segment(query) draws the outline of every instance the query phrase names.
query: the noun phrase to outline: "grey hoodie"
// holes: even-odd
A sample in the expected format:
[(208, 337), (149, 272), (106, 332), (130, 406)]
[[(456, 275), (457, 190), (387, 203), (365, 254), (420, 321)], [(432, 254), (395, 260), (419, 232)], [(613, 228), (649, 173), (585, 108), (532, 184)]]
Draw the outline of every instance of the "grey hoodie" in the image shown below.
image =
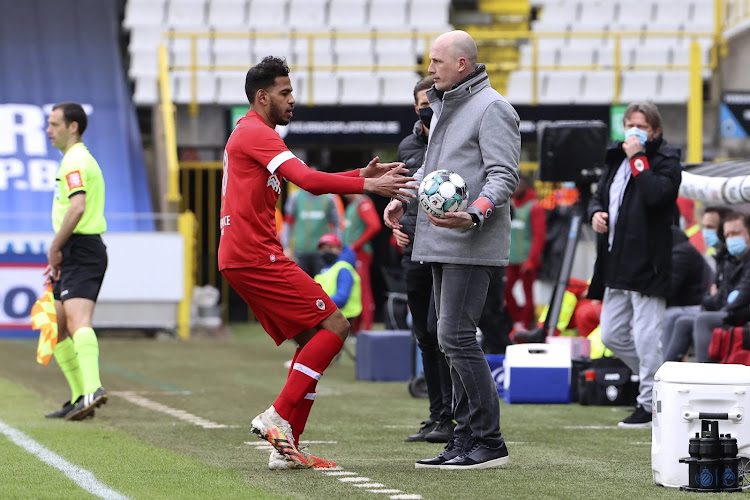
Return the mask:
[(490, 266), (505, 266), (508, 262), (510, 242), (510, 215), (508, 202), (519, 181), (520, 136), (518, 115), (506, 99), (491, 87), (484, 65), (479, 64), (475, 71), (452, 89), (443, 93), (432, 87), (427, 93), (433, 113), (425, 162), (415, 175), (418, 181), (431, 172), (440, 169), (446, 169), (458, 173), (468, 184), (470, 205), (479, 197), (486, 197), (494, 203), (495, 208), (487, 218), (481, 210), (471, 206), (466, 211), (480, 216), (480, 226), (472, 229), (454, 229), (438, 227), (430, 223), (425, 212), (419, 209), (412, 259), (429, 262)]

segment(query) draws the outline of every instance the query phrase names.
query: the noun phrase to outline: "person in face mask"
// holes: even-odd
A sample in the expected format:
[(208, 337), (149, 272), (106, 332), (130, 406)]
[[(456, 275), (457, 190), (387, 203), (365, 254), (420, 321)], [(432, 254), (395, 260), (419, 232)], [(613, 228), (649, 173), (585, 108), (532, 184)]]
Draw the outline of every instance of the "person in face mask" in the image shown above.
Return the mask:
[(710, 206), (705, 208), (703, 215), (701, 219), (702, 235), (706, 247), (705, 256), (711, 258), (707, 259), (714, 270), (716, 269), (716, 261), (718, 261), (724, 247), (723, 224), (724, 217), (729, 211), (727, 208), (719, 206)]
[(318, 247), (323, 266), (320, 272), (314, 278), (331, 298), (342, 313), (350, 322), (362, 313), (362, 293), (360, 277), (354, 267), (356, 263), (356, 256), (353, 250), (347, 246), (343, 247), (337, 235), (333, 233), (326, 233), (318, 240)]
[(588, 207), (588, 216), (593, 228), (598, 234), (596, 261), (588, 298), (602, 300), (601, 324), (601, 341), (635, 373), (641, 375), (636, 410), (617, 425), (626, 428), (651, 427), (653, 382), (655, 373), (663, 361), (661, 348), (662, 322), (671, 288), (672, 246), (672, 227), (681, 177), (680, 151), (668, 145), (662, 136), (662, 121), (658, 108), (651, 102), (634, 102), (629, 105), (624, 114), (625, 141), (612, 144), (606, 151), (604, 171)]
[(696, 361), (709, 363), (708, 348), (714, 328), (727, 324), (741, 324), (750, 319), (750, 230), (750, 218), (746, 215), (731, 212), (724, 217), (723, 230), (726, 241), (727, 258), (717, 266), (716, 280), (704, 298), (702, 304), (704, 311), (699, 314), (694, 321), (692, 330)]

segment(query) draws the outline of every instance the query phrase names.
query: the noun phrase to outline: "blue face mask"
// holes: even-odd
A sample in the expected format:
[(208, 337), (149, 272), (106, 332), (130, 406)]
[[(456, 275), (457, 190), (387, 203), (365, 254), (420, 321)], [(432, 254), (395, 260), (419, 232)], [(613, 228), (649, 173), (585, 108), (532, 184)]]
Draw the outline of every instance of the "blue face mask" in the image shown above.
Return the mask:
[(743, 236), (735, 236), (726, 239), (726, 243), (728, 252), (733, 256), (738, 257), (742, 255), (747, 249), (747, 244)]
[(718, 247), (720, 241), (718, 237), (716, 229), (703, 229), (702, 232), (703, 237), (706, 244), (711, 247)]
[(637, 136), (641, 144), (641, 145), (645, 145), (648, 137), (648, 132), (647, 132), (636, 127), (633, 127), (625, 131), (625, 138), (626, 140), (633, 135)]

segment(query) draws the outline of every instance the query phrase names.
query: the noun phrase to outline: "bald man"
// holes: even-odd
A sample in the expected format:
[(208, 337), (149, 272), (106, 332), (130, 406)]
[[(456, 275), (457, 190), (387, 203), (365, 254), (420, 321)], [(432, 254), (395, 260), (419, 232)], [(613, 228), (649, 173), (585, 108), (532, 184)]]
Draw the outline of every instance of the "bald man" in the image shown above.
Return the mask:
[[(426, 92), (433, 114), (424, 164), (414, 175), (418, 182), (426, 175), (438, 169), (447, 169), (458, 173), (468, 184), (470, 205), (465, 212), (449, 212), (441, 219), (420, 211), (417, 217), (412, 260), (431, 263), (438, 325), (438, 342), (449, 364), (454, 394), (456, 423), (454, 438), (438, 456), (416, 462), (416, 468), (463, 469), (482, 469), (502, 466), (508, 462), (508, 453), (499, 425), (499, 402), (493, 378), (483, 352), (476, 339), (476, 333), (492, 275), (508, 264), (510, 248), (510, 224), (509, 201), (519, 182), (520, 131), (518, 115), (510, 104), (491, 87), (484, 65), (477, 63), (477, 47), (470, 35), (462, 31), (451, 31), (438, 37), (431, 46), (429, 72), (436, 83)], [(405, 209), (403, 202), (394, 199), (386, 208), (383, 219), (390, 228), (401, 229), (399, 220)]]

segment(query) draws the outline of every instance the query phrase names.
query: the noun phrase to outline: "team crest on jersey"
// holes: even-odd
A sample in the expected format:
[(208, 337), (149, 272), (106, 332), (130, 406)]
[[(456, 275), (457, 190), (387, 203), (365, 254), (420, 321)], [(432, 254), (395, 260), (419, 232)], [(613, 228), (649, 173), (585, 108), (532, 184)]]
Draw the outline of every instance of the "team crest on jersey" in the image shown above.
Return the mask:
[(316, 305), (321, 311), (324, 310), (325, 310), (325, 303), (322, 299), (318, 299), (317, 301), (316, 299)]
[(281, 194), (281, 183), (279, 179), (276, 175), (277, 174), (273, 174), (269, 176), (266, 186), (270, 186), (277, 194)]

